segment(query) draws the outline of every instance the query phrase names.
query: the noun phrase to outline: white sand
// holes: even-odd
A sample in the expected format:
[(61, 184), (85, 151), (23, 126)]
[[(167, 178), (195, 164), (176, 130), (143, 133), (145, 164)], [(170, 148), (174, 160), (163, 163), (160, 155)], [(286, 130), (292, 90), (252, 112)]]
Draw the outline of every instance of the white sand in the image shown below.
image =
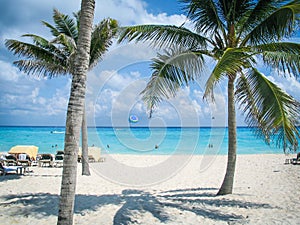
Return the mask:
[[(180, 170), (186, 161), (180, 156), (175, 157), (161, 156), (143, 156), (115, 155), (111, 158), (107, 157), (105, 162), (91, 164), (91, 177), (81, 176), (81, 164), (78, 165), (77, 193), (75, 207), (74, 224), (144, 224), (194, 224), (300, 224), (300, 165), (283, 164), (287, 156), (281, 155), (238, 155), (234, 188), (234, 194), (223, 196), (215, 196), (222, 182), (225, 172), (227, 156), (220, 156), (203, 159), (203, 156), (195, 156)], [(57, 214), (62, 168), (42, 168), (34, 167), (32, 172), (24, 176), (10, 175), (0, 177), (0, 224), (57, 224)], [(201, 162), (210, 162), (205, 168)]]

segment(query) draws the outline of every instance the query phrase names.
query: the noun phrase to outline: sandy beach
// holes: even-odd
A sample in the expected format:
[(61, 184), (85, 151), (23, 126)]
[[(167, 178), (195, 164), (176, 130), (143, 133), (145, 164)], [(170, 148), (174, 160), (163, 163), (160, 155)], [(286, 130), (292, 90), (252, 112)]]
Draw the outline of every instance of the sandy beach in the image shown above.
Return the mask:
[[(152, 156), (120, 155), (107, 156), (104, 163), (90, 163), (91, 176), (81, 176), (81, 164), (78, 165), (78, 173), (75, 208), (74, 224), (168, 224), (280, 224), (300, 224), (299, 214), (300, 210), (300, 165), (283, 164), (288, 156), (282, 155), (270, 154), (266, 155), (238, 155), (233, 195), (215, 196), (222, 182), (225, 172), (227, 156), (220, 155), (212, 158), (205, 158), (199, 155), (186, 158), (179, 156)], [(31, 167), (31, 172), (21, 176), (9, 175), (0, 177), (0, 224), (56, 224), (62, 168)]]

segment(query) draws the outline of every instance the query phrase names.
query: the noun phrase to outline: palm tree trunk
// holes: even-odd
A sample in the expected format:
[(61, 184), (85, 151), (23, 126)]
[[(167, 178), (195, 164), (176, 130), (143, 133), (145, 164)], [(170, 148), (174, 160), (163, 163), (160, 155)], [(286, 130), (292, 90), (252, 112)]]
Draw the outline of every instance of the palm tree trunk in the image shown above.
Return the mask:
[(216, 195), (222, 195), (231, 194), (233, 190), (233, 186), (235, 170), (236, 162), (236, 150), (237, 146), (236, 141), (237, 136), (236, 131), (236, 118), (235, 111), (234, 90), (234, 82), (235, 78), (229, 78), (228, 85), (228, 157), (226, 173), (223, 182), (219, 191)]
[(81, 131), (82, 139), (82, 171), (82, 175), (90, 176), (90, 173), (88, 159), (88, 143), (87, 130), (86, 115), (86, 111), (84, 107), (84, 109), (82, 123), (82, 133)]
[[(63, 171), (61, 187), (60, 201), (59, 205), (58, 224), (73, 224), (73, 213), (75, 193), (76, 186), (77, 168), (77, 162), (79, 143), (80, 133), (80, 129), (82, 121), (82, 108), (81, 106), (84, 98), (85, 88), (81, 81), (75, 77), (73, 77), (72, 82), (71, 93), (69, 101), (68, 108), (66, 126), (65, 141), (64, 154)], [(84, 79), (84, 76), (81, 78)]]
[(73, 219), (77, 171), (77, 162), (79, 145), (80, 135), (80, 129), (82, 125), (82, 121), (85, 99), (86, 77), (89, 64), (89, 57), (91, 37), (92, 27), (94, 15), (95, 1), (93, 0), (82, 0), (78, 44), (78, 48), (75, 61), (75, 71), (72, 78), (71, 92), (70, 95), (67, 113), (66, 125), (65, 142), (64, 150), (65, 154), (63, 165), (63, 170), (61, 188), (59, 207), (58, 218), (57, 224), (62, 225), (69, 225), (73, 224)]

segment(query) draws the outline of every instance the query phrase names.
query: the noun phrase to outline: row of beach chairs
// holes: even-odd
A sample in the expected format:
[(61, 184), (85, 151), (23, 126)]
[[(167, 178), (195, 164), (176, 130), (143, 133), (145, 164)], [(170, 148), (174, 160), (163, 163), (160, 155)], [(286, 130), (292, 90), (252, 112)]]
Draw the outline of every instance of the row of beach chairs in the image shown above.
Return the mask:
[(41, 166), (39, 167), (48, 166), (62, 166), (63, 160), (63, 154), (58, 155), (48, 154), (40, 154), (35, 158), (31, 158), (27, 155), (26, 154), (22, 154), (14, 155), (16, 154), (11, 154), (3, 157), (1, 161), (4, 166), (22, 166), (26, 167), (33, 166)]
[[(26, 146), (18, 145), (20, 146), (15, 146), (11, 148), (7, 155), (2, 154), (0, 157), (0, 164), (1, 162), (0, 173), (5, 174), (9, 172), (24, 173), (27, 171), (30, 166), (49, 167), (63, 167), (64, 151), (57, 151), (55, 155), (53, 154), (38, 154), (38, 147), (34, 146)], [(89, 147), (89, 151), (88, 160), (90, 162), (104, 162), (106, 158), (100, 157), (100, 153), (101, 149), (98, 147)], [(82, 162), (82, 151), (80, 147), (78, 157), (78, 162)]]

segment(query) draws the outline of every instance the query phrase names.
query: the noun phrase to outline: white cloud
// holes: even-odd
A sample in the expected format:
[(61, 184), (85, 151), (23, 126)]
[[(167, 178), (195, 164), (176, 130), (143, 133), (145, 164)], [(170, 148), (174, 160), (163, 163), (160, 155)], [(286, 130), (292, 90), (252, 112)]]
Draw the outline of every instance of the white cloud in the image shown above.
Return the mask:
[(286, 80), (289, 85), (285, 86), (288, 93), (293, 93), (294, 96), (298, 98), (299, 101), (300, 99), (300, 92), (299, 94), (300, 87), (300, 83), (296, 78), (292, 76), (288, 76), (286, 79)]
[(183, 15), (173, 15), (169, 16), (165, 13), (161, 13), (157, 15), (152, 14), (147, 12), (146, 7), (146, 3), (142, 1), (138, 0), (112, 0), (108, 1), (104, 0), (101, 0), (96, 3), (95, 21), (100, 21), (104, 17), (110, 17), (118, 20), (121, 24), (121, 26), (125, 26), (139, 24), (168, 24), (181, 25), (185, 21), (186, 17)]
[(69, 80), (66, 84), (65, 86), (60, 89), (56, 89), (55, 93), (49, 98), (45, 101), (40, 101), (40, 107), (42, 107), (47, 110), (45, 110), (45, 115), (63, 115), (66, 113), (67, 109), (68, 102), (69, 98), (69, 91), (71, 80)]
[(176, 97), (174, 98), (163, 101), (154, 111), (153, 116), (155, 118), (159, 118), (164, 121), (165, 124), (170, 125), (175, 125), (173, 121), (177, 121), (177, 125), (179, 123), (183, 126), (199, 126), (199, 114), (201, 113), (202, 109), (201, 105), (194, 99), (191, 98), (190, 93), (191, 92), (189, 87), (179, 90)]
[[(114, 71), (103, 71), (99, 76), (92, 74), (93, 83), (88, 83), (90, 89), (94, 90), (94, 92), (97, 92), (97, 95), (88, 95), (87, 101), (89, 106), (89, 110), (94, 112), (94, 116), (97, 117), (105, 115), (105, 116), (114, 118), (127, 116), (132, 110), (142, 111), (143, 107), (140, 102), (140, 96), (139, 94), (144, 87), (145, 83), (144, 79), (140, 77), (140, 73), (136, 71), (121, 74)], [(125, 121), (123, 117), (121, 121)], [(95, 84), (102, 84), (98, 85)]]
[(20, 74), (19, 70), (15, 67), (13, 66), (9, 63), (2, 61), (0, 61), (0, 80), (2, 80), (2, 82), (8, 81), (17, 82), (20, 75), (18, 74)]
[(140, 24), (157, 24), (174, 25), (179, 26), (183, 24), (186, 20), (186, 17), (183, 15), (173, 15), (169, 16), (165, 13), (161, 13), (157, 15), (149, 14), (145, 14), (145, 17), (141, 17)]

